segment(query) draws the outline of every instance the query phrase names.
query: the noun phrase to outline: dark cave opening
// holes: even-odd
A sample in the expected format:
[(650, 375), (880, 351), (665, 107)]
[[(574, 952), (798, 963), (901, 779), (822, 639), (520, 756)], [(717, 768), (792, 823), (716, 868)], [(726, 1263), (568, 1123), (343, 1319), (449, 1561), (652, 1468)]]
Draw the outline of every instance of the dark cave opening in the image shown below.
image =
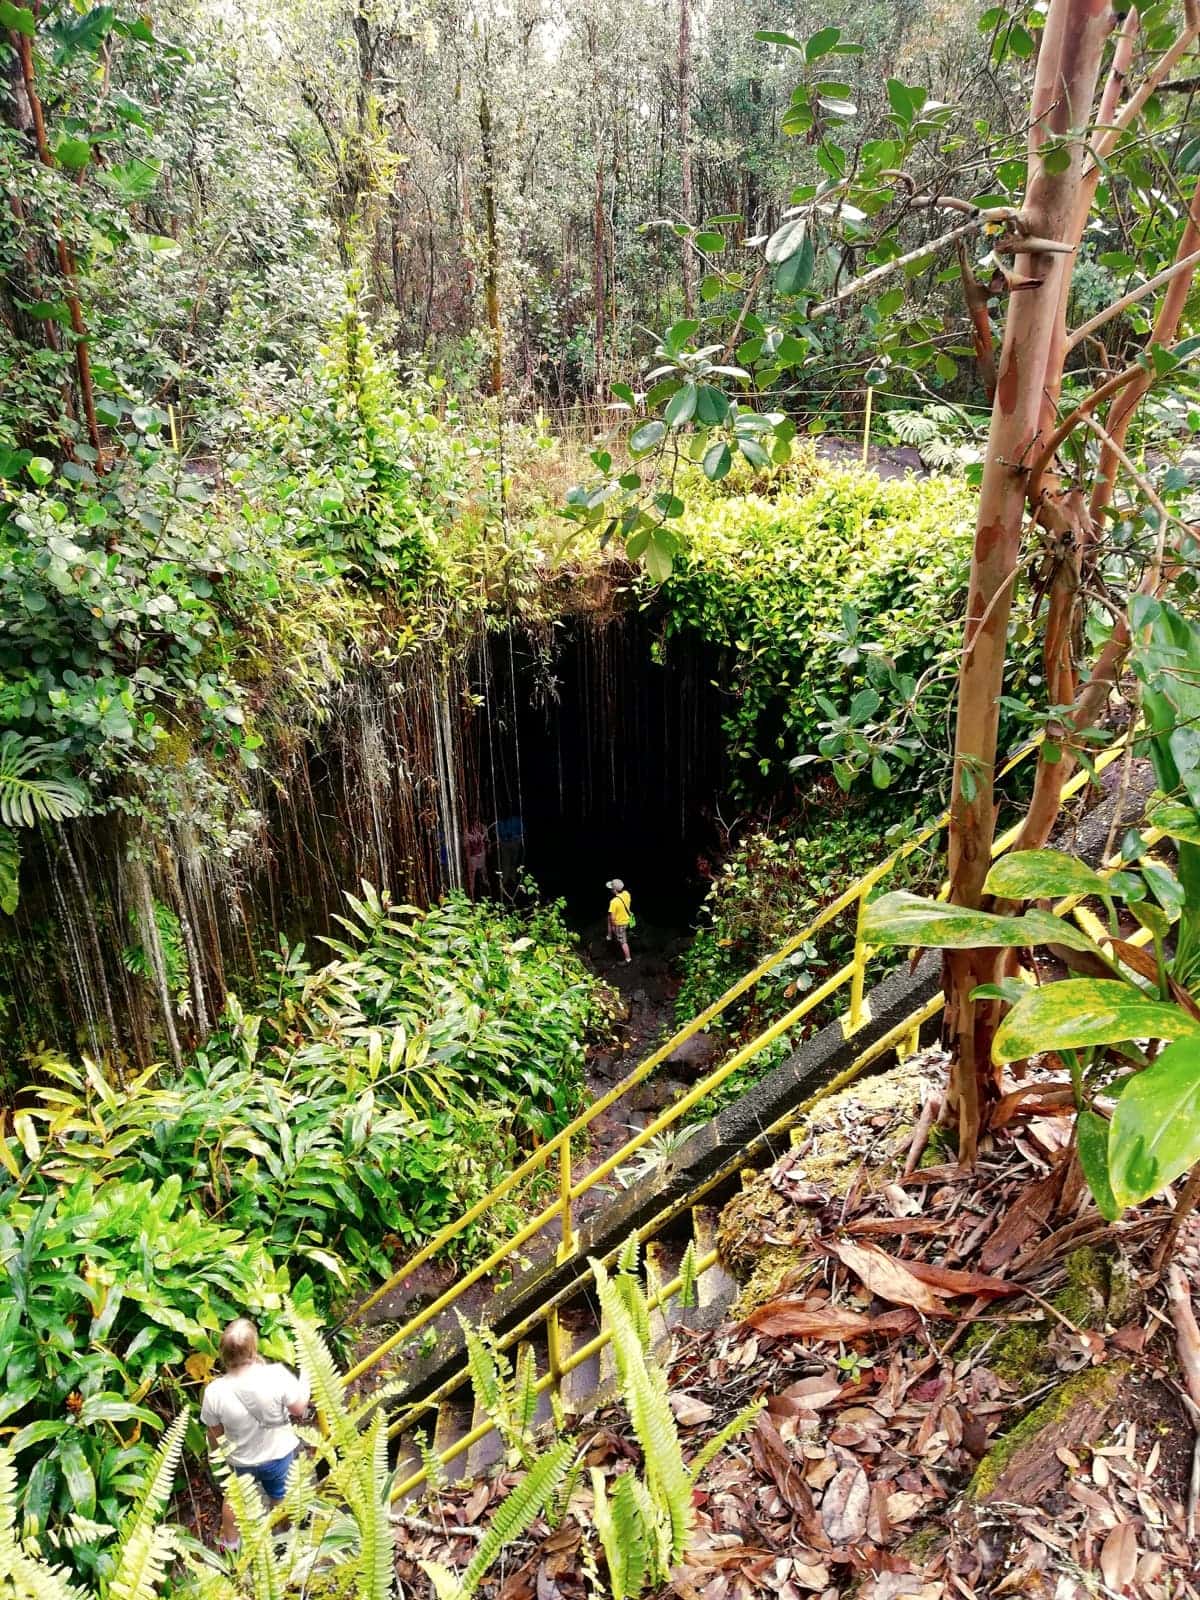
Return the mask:
[(564, 898), (573, 923), (583, 928), (605, 917), (608, 880), (620, 877), (631, 892), (637, 917), (662, 928), (683, 928), (692, 921), (709, 885), (705, 872), (718, 843), (714, 813), (726, 788), (719, 654), (696, 640), (660, 644), (661, 629), (651, 612), (632, 610), (617, 614), (569, 619), (556, 626), (550, 642), (509, 633), (492, 641), (489, 692), (477, 724), (479, 789), (484, 824), (489, 828), (489, 872), (501, 869), (511, 885), (519, 862), (534, 876), (544, 896)]

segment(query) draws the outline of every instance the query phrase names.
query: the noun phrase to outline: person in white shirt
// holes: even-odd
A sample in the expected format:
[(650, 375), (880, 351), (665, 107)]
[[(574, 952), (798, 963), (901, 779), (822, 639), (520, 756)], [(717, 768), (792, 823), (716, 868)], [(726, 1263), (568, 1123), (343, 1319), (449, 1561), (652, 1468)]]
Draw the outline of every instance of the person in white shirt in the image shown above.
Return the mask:
[[(223, 1439), (228, 1464), (236, 1473), (251, 1477), (269, 1503), (278, 1504), (284, 1497), (291, 1466), (300, 1443), (291, 1425), (306, 1413), (310, 1397), (308, 1383), (282, 1364), (265, 1362), (259, 1355), (257, 1331), (250, 1319), (238, 1318), (225, 1329), (219, 1345), (224, 1374), (211, 1382), (205, 1390), (201, 1411), (211, 1451)], [(233, 1508), (223, 1499), (219, 1547), (233, 1549), (239, 1541)]]

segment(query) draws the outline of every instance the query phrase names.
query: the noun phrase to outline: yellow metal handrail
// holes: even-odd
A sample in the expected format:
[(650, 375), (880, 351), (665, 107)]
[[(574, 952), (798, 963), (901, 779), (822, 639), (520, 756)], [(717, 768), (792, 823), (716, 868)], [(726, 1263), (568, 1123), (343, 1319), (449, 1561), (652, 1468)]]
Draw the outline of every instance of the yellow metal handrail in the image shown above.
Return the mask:
[[(849, 985), (848, 1010), (842, 1020), (848, 1038), (870, 1019), (864, 974), (873, 952), (863, 937), (863, 912), (872, 890), (905, 859), (941, 833), (950, 819), (946, 812), (847, 887), (780, 948), (752, 969), (514, 1170), (487, 1195), (442, 1229), (357, 1307), (356, 1318), (376, 1304), (535, 1172), (546, 1170), (557, 1155), (558, 1196), (445, 1291), (365, 1355), (345, 1376), (353, 1383), (451, 1307), (474, 1285), (557, 1218), (561, 1220), (559, 1260), (575, 1254), (575, 1202), (627, 1161), (650, 1140), (679, 1121), (705, 1097), (838, 990)], [(572, 1177), (572, 1143), (603, 1113), (653, 1072), (687, 1040), (697, 1034), (824, 927), (857, 902), (857, 919), (854, 951), (850, 961), (637, 1132), (622, 1147), (577, 1181)], [(1123, 740), (1097, 758), (1093, 766), (1098, 772), (1125, 752)], [(1063, 788), (1064, 799), (1078, 792), (1091, 778), (1082, 768)], [(1003, 776), (1038, 748), (1035, 742), (1023, 748), (999, 770)], [(1019, 825), (996, 838), (993, 856), (1008, 848), (1019, 834)], [(551, 1323), (551, 1378), (559, 1367), (557, 1328)], [(874, 1046), (855, 1071), (880, 1053)]]

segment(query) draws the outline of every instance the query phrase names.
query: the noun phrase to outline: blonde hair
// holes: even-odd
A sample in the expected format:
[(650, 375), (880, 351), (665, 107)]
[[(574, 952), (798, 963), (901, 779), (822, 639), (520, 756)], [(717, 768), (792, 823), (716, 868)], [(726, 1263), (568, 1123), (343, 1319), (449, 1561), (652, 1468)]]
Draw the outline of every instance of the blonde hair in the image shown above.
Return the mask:
[(254, 1361), (258, 1353), (258, 1336), (254, 1323), (245, 1317), (234, 1320), (226, 1327), (220, 1339), (220, 1352), (222, 1363), (227, 1371)]

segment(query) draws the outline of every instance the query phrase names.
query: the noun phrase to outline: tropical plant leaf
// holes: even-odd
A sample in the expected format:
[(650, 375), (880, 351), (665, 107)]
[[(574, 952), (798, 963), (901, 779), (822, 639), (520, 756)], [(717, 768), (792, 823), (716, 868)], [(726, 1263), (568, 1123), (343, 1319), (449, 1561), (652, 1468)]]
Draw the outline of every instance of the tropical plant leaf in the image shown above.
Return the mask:
[(6, 730), (0, 737), (0, 821), (9, 828), (34, 826), (38, 821), (60, 821), (78, 815), (87, 804), (88, 792), (80, 781), (65, 773), (44, 771), (45, 765), (56, 760), (58, 754), (43, 741)]
[(1002, 1064), (1048, 1051), (1079, 1049), (1146, 1038), (1174, 1040), (1200, 1034), (1200, 1023), (1180, 1007), (1148, 999), (1135, 986), (1116, 980), (1081, 978), (1058, 981), (1028, 992), (1003, 1019), (993, 1041), (993, 1060)]
[(1155, 1061), (1130, 1079), (1117, 1102), (1108, 1136), (1108, 1171), (1115, 1202), (1121, 1206), (1135, 1205), (1155, 1194), (1200, 1161), (1200, 1039), (1188, 1037), (1169, 1045)]
[(1093, 895), (1108, 897), (1130, 885), (1122, 875), (1104, 875), (1077, 858), (1061, 851), (1042, 849), (1013, 852), (1002, 856), (992, 865), (984, 886), (985, 892), (1007, 899), (1035, 899), (1074, 895)]
[(14, 830), (6, 826), (0, 826), (0, 910), (9, 915), (15, 914), (19, 901), (19, 874), (21, 854), (19, 836)]
[(1088, 1107), (1082, 1107), (1077, 1116), (1076, 1135), (1080, 1166), (1102, 1216), (1109, 1221), (1114, 1221), (1120, 1216), (1122, 1208), (1114, 1196), (1109, 1175), (1108, 1161), (1109, 1123)]
[(1105, 958), (1096, 943), (1071, 922), (1033, 908), (1018, 916), (1002, 916), (936, 901), (901, 890), (884, 895), (866, 907), (863, 918), (863, 936), (867, 943), (879, 947), (891, 946), (933, 948), (1030, 948), (1038, 945), (1055, 944)]

